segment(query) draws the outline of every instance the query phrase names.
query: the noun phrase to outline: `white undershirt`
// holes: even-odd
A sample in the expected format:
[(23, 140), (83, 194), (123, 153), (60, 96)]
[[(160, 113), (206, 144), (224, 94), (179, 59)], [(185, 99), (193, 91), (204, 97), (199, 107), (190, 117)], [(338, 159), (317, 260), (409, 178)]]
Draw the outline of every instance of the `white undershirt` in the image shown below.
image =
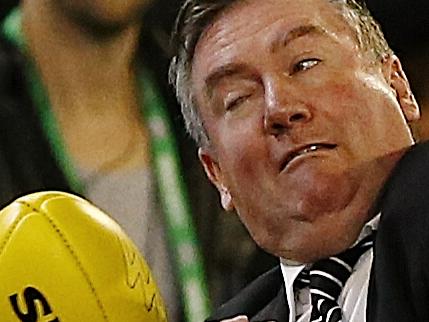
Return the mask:
[[(372, 248), (361, 256), (354, 268), (350, 277), (347, 281), (339, 297), (338, 304), (342, 308), (343, 316), (342, 322), (366, 322), (366, 308), (369, 278), (373, 257), (373, 250)], [(293, 284), (297, 276), (305, 267), (305, 265), (292, 265), (285, 260), (281, 259), (281, 268), (286, 288), (286, 295), (290, 313), (289, 316), (289, 322), (309, 322), (311, 314), (310, 293), (308, 287), (301, 290), (294, 295)], [(366, 224), (355, 244), (367, 236), (373, 231), (377, 229), (378, 224), (380, 217), (380, 213)]]

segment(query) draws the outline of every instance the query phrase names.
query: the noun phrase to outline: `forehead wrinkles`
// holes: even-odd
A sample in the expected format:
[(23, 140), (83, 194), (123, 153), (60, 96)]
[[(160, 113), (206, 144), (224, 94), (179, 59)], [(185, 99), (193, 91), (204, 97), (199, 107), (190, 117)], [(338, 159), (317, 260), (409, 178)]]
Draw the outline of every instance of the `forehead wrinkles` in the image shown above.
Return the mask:
[(210, 69), (211, 65), (220, 57), (225, 60), (224, 56), (230, 47), (234, 46), (239, 42), (245, 42), (247, 38), (257, 35), (262, 35), (259, 37), (267, 38), (267, 44), (270, 37), (268, 32), (277, 24), (281, 25), (277, 32), (285, 32), (293, 26), (304, 25), (312, 25), (317, 26), (332, 38), (338, 41), (343, 40), (345, 36), (354, 42), (357, 48), (356, 35), (338, 8), (330, 3), (326, 0), (302, 0), (297, 3), (297, 1), (283, 0), (264, 0), (263, 4), (257, 0), (238, 0), (215, 18), (213, 23), (207, 26), (196, 45), (195, 53), (201, 52), (206, 66)]
[[(263, 32), (266, 27), (266, 21), (261, 21), (259, 14), (249, 9), (256, 5), (247, 6), (248, 1), (239, 1), (227, 9), (215, 18), (214, 22), (206, 27), (195, 47), (195, 54), (202, 53), (207, 57), (207, 53), (214, 58), (223, 54), (225, 51), (238, 42), (244, 40), (252, 34)], [(248, 24), (250, 20), (252, 23)]]
[(239, 39), (245, 35), (249, 36), (261, 32), (275, 21), (284, 19), (284, 11), (280, 15), (278, 10), (275, 12), (272, 11), (273, 5), (268, 5), (277, 1), (263, 0), (267, 3), (261, 6), (258, 0), (240, 0), (242, 1), (237, 1), (218, 15), (213, 22), (206, 27), (199, 40), (196, 46), (197, 50), (201, 43), (205, 44), (209, 43), (211, 47), (214, 46), (222, 48), (223, 47), (232, 44), (232, 40)]

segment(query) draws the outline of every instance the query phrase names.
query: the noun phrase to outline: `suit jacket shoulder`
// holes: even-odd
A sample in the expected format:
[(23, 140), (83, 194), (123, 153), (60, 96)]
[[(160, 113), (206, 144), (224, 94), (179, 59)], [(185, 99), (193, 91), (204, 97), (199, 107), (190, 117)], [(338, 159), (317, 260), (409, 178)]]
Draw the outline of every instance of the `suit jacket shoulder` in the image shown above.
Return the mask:
[(386, 185), (380, 201), (381, 217), (377, 233), (369, 292), (367, 311), (367, 320), (380, 322), (389, 321), (429, 321), (429, 276), (428, 272), (429, 258), (428, 254), (429, 244), (429, 142), (412, 147), (398, 163)]

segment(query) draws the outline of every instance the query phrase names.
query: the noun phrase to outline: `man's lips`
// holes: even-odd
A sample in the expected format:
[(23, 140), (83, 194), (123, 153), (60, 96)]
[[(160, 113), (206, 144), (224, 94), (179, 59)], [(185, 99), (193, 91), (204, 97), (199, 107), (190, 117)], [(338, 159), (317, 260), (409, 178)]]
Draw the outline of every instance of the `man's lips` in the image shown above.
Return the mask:
[(287, 152), (285, 157), (281, 163), (280, 167), (280, 171), (283, 171), (288, 165), (291, 161), (300, 156), (320, 151), (332, 150), (336, 148), (337, 146), (336, 144), (326, 143), (312, 143), (310, 144), (309, 144), (298, 146), (294, 148)]

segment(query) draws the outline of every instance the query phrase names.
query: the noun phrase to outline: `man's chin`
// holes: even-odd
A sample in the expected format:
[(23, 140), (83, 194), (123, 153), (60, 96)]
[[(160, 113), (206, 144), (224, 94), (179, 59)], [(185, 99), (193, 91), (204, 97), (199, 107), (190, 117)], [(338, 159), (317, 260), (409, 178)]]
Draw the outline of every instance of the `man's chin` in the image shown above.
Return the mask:
[(296, 220), (300, 220), (306, 222), (312, 222), (318, 220), (318, 218), (334, 213), (338, 213), (344, 210), (352, 201), (356, 196), (359, 189), (360, 183), (357, 173), (344, 172), (340, 173), (327, 173), (319, 172), (306, 177), (302, 181), (296, 189), (294, 193), (294, 199), (291, 203), (295, 205), (294, 216)]
[(330, 225), (327, 221), (323, 223), (302, 223), (300, 227), (295, 227), (294, 232), (291, 231), (282, 235), (278, 233), (277, 238), (274, 236), (269, 240), (265, 240), (265, 244), (259, 245), (268, 252), (275, 255), (280, 258), (284, 259), (288, 263), (295, 265), (313, 263), (318, 260), (338, 254), (351, 247), (357, 238), (365, 222), (355, 222), (354, 224), (341, 226), (335, 225)]
[(281, 259), (283, 263), (293, 266), (310, 264), (318, 261), (318, 260), (332, 256), (342, 252), (344, 250), (348, 247), (341, 248), (334, 247), (330, 249), (309, 247), (304, 249), (298, 250), (293, 250), (279, 251), (277, 256)]

